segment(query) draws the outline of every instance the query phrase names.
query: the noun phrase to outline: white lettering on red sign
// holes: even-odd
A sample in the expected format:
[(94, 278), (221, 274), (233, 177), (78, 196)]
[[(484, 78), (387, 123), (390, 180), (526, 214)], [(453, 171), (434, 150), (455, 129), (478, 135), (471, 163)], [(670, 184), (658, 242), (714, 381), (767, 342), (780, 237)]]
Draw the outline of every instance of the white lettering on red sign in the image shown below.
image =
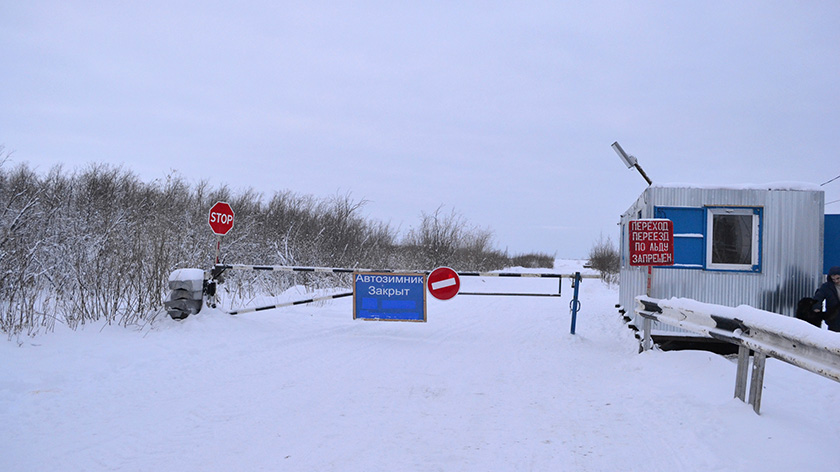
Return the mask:
[(630, 265), (673, 265), (674, 261), (673, 234), (673, 223), (666, 219), (649, 219), (645, 220), (634, 220), (629, 222), (629, 245)]
[(631, 265), (673, 265), (673, 256), (669, 253), (643, 253), (641, 254), (633, 254), (631, 258)]
[(224, 225), (231, 224), (234, 218), (234, 216), (230, 214), (219, 213), (215, 212), (210, 212), (210, 223), (220, 223)]

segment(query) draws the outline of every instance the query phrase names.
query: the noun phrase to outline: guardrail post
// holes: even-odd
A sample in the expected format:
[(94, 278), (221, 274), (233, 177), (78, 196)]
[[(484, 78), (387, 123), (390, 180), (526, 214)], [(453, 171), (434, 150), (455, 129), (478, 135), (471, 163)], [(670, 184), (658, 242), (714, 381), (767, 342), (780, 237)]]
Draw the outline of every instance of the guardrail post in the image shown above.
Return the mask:
[(753, 405), (753, 408), (756, 414), (759, 414), (763, 385), (764, 372), (765, 368), (766, 354), (762, 352), (755, 352), (753, 356), (753, 362), (752, 375), (750, 387), (750, 393), (749, 404)]
[(746, 398), (747, 382), (749, 366), (750, 349), (740, 344), (738, 352), (738, 361), (736, 374), (735, 397), (740, 399), (742, 401), (746, 402)]
[(575, 334), (576, 318), (577, 313), (579, 308), (579, 302), (578, 298), (579, 290), (579, 284), (581, 280), (581, 275), (579, 271), (574, 274), (573, 284), (574, 290), (572, 304), (572, 310), (571, 327), (570, 332), (573, 336)]
[(643, 352), (651, 349), (652, 345), (652, 338), (651, 334), (652, 320), (647, 317), (643, 317), (643, 337), (642, 348)]

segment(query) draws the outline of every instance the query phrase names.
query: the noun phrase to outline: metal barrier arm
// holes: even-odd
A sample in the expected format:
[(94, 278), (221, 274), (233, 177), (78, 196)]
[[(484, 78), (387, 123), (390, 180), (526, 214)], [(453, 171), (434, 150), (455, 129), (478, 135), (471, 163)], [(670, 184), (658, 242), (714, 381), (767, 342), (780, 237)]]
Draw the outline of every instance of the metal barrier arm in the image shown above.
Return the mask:
[[(404, 270), (356, 268), (340, 268), (305, 266), (248, 265), (244, 264), (216, 264), (211, 274), (219, 274), (227, 270), (244, 270), (315, 273), (335, 273), (374, 272), (378, 273), (409, 272)], [(460, 276), (468, 277), (539, 278), (558, 278), (562, 284), (562, 278), (569, 278), (573, 281), (585, 278), (599, 278), (599, 276), (591, 274), (583, 275), (579, 274), (543, 273), (492, 272), (491, 272), (462, 271), (456, 273)], [(558, 285), (558, 294), (535, 293), (491, 292), (458, 292), (462, 295), (489, 296), (524, 296), (557, 297), (561, 296), (561, 285)], [(432, 271), (417, 271), (423, 273), (428, 274)], [(212, 279), (218, 278), (213, 275)]]
[(239, 314), (253, 312), (298, 305), (306, 304), (315, 302), (352, 296), (352, 292), (347, 293), (342, 293), (319, 297), (311, 298), (307, 299), (281, 303), (267, 306), (258, 307), (241, 309), (228, 312), (227, 313), (231, 315), (237, 315)]
[[(759, 413), (766, 355), (770, 356), (840, 383), (840, 343), (814, 341), (813, 333), (823, 333), (821, 329), (787, 319), (783, 323), (794, 322), (789, 332), (761, 322), (761, 317), (783, 316), (767, 312), (755, 316), (751, 314), (746, 321), (724, 313), (733, 309), (715, 305), (701, 304), (707, 311), (694, 310), (670, 305), (668, 301), (658, 300), (640, 296), (637, 300), (638, 304), (636, 311), (644, 320), (644, 350), (650, 349), (650, 321), (654, 320), (713, 338), (739, 345), (739, 353), (735, 396), (744, 401), (750, 349), (756, 352), (753, 368), (749, 403), (753, 405), (754, 411)], [(803, 335), (795, 335), (797, 331)]]
[[(268, 271), (297, 272), (336, 273), (371, 272), (380, 272), (384, 273), (397, 272), (411, 272), (407, 270), (378, 269), (358, 268), (340, 268), (305, 266), (256, 265), (238, 264), (216, 264), (215, 270), (223, 271), (226, 270), (245, 270)], [(460, 276), (503, 277), (549, 278), (567, 278), (574, 279), (577, 275), (573, 273), (568, 274), (556, 273), (529, 273), (507, 272), (488, 272), (462, 271), (456, 273)], [(592, 274), (581, 274), (577, 277), (584, 278), (600, 278), (600, 276)], [(423, 273), (428, 274), (432, 271), (416, 271)]]
[[(224, 270), (244, 270), (267, 271), (296, 272), (338, 273), (369, 272), (374, 272), (374, 270), (368, 269), (337, 268), (319, 267), (291, 266), (259, 265), (233, 264), (218, 264), (214, 267)], [(394, 272), (387, 270), (375, 271), (378, 272)]]

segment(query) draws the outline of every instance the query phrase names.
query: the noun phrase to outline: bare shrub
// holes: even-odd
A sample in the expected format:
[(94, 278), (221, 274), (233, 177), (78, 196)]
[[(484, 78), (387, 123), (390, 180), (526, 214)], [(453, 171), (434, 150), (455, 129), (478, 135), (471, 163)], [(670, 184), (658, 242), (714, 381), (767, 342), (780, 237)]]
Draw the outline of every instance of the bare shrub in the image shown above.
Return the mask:
[(35, 318), (40, 290), (38, 276), (39, 272), (38, 255), (41, 244), (41, 228), (38, 223), (46, 217), (40, 204), (42, 196), (34, 172), (25, 165), (19, 165), (9, 173), (3, 172), (2, 165), (9, 159), (7, 155), (0, 160), (0, 329), (7, 332), (19, 331), (33, 328), (38, 322)]
[[(221, 241), (221, 262), (253, 264), (425, 270), (446, 264), (460, 270), (492, 270), (511, 265), (507, 253), (493, 249), (492, 231), (468, 226), (465, 219), (455, 211), (423, 213), (420, 224), (400, 243), (390, 225), (367, 220), (359, 213), (366, 203), (346, 193), (323, 199), (277, 191), (269, 200), (251, 189), (235, 192), (224, 186), (212, 189), (205, 180), (191, 186), (175, 172), (160, 180), (142, 182), (132, 172), (105, 164), (95, 164), (69, 174), (58, 166), (41, 178), (24, 164), (10, 169), (0, 146), (0, 330), (11, 336), (22, 333), (31, 334), (60, 322), (73, 328), (96, 321), (126, 325), (147, 323), (163, 312), (168, 276), (175, 269), (187, 267), (210, 268), (215, 262), (215, 249)], [(224, 290), (232, 304), (246, 302), (266, 295), (275, 296), (297, 284), (316, 288), (349, 286), (349, 278), (337, 274), (289, 273), (256, 274), (239, 271), (227, 274)], [(236, 228), (222, 240), (212, 234), (207, 224), (209, 207), (219, 200), (230, 202), (236, 213)]]
[(530, 253), (515, 256), (511, 258), (512, 265), (527, 268), (553, 268), (556, 256), (543, 253)]
[(414, 251), (413, 268), (423, 269), (436, 267), (445, 265), (454, 266), (455, 255), (462, 239), (466, 224), (462, 216), (453, 210), (448, 214), (443, 214), (442, 207), (438, 207), (433, 213), (422, 213), (419, 227), (410, 229), (403, 243)]
[(438, 207), (434, 213), (422, 213), (420, 225), (410, 230), (402, 242), (400, 259), (413, 269), (429, 270), (441, 266), (448, 266), (458, 270), (475, 270), (484, 271), (502, 268), (510, 264), (510, 258), (506, 253), (492, 248), (493, 234), (490, 230), (468, 226), (466, 219), (454, 210), (444, 214), (443, 207)]
[(589, 265), (600, 272), (601, 279), (608, 284), (617, 283), (620, 267), (620, 255), (609, 236), (605, 238), (602, 233), (598, 239), (590, 250), (588, 257)]

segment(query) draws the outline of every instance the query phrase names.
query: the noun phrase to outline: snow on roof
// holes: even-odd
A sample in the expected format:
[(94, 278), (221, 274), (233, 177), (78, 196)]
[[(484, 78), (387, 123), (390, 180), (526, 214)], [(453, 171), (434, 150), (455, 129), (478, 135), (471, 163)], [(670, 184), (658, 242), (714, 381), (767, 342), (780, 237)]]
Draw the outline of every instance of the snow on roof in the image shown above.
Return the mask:
[(781, 181), (779, 182), (773, 182), (762, 184), (754, 184), (750, 183), (742, 184), (727, 184), (721, 185), (701, 184), (679, 183), (667, 183), (663, 184), (655, 183), (650, 187), (675, 188), (717, 189), (746, 190), (760, 190), (783, 191), (821, 191), (820, 185), (814, 183), (790, 181)]

